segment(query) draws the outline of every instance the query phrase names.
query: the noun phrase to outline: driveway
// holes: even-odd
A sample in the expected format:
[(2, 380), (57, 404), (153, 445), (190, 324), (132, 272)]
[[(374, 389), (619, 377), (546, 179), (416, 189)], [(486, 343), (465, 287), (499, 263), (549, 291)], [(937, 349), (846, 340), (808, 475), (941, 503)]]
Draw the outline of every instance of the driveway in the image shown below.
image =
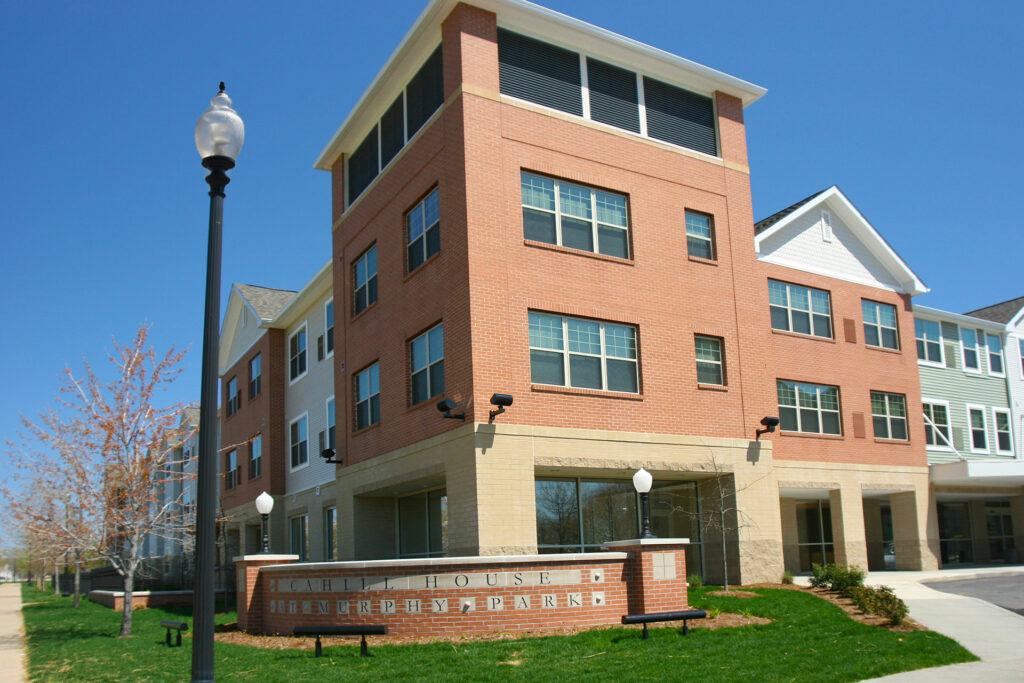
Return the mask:
[(938, 591), (971, 597), (978, 598), (1012, 611), (1024, 616), (1024, 575), (1019, 574), (1011, 576), (998, 576), (956, 580), (923, 582), (923, 585)]

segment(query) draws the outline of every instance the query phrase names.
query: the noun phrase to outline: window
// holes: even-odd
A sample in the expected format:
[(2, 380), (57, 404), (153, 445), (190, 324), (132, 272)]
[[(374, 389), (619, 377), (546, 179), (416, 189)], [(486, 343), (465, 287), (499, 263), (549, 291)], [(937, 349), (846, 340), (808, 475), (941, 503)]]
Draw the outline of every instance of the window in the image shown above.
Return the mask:
[(399, 557), (434, 557), (444, 555), (447, 550), (447, 498), (445, 489), (438, 489), (398, 499)]
[(961, 328), (960, 333), (962, 352), (963, 367), (965, 371), (980, 372), (980, 363), (978, 353), (978, 335), (974, 329)]
[(365, 252), (356, 260), (354, 270), (354, 313), (358, 314), (369, 306), (377, 301), (377, 255), (375, 244)]
[(296, 469), (305, 466), (308, 462), (308, 427), (307, 416), (304, 415), (290, 423), (290, 457), (291, 469)]
[(436, 188), (414, 207), (409, 213), (406, 218), (408, 233), (407, 237), (408, 241), (407, 246), (408, 272), (412, 272), (440, 250), (439, 204), (438, 189)]
[(444, 372), (443, 325), (439, 324), (425, 333), (414, 339), (410, 344), (411, 370), (411, 404), (416, 405), (445, 391)]
[(629, 258), (628, 236), (627, 201), (625, 196), (528, 173), (524, 171), (521, 175), (521, 184), (525, 239), (623, 258)]
[(230, 379), (227, 385), (227, 415), (230, 416), (237, 412), (240, 408), (240, 397), (238, 391), (238, 386), (237, 377)]
[(249, 361), (249, 398), (253, 399), (261, 393), (261, 355), (258, 354)]
[(826, 338), (832, 338), (829, 292), (777, 281), (769, 280), (771, 324), (773, 329)]
[(639, 391), (637, 355), (636, 328), (631, 326), (529, 312), (529, 329), (531, 364), (531, 381), (536, 384), (542, 384), (634, 393)]
[(325, 561), (338, 560), (338, 555), (336, 542), (337, 532), (337, 507), (328, 507), (323, 509), (324, 522), (323, 526), (324, 532), (324, 557)]
[(326, 355), (329, 356), (334, 353), (334, 302), (332, 298), (325, 304), (325, 333)]
[(940, 448), (950, 448), (950, 431), (948, 406), (943, 404), (924, 402), (923, 407), (925, 422), (925, 436), (927, 445)]
[(777, 380), (777, 388), (781, 429), (787, 431), (841, 435), (841, 425), (839, 409), (839, 388), (834, 386), (800, 383), (782, 380)]
[(865, 343), (869, 346), (892, 349), (898, 349), (899, 345), (895, 306), (867, 300), (862, 300), (862, 309)]
[(255, 435), (250, 442), (250, 449), (249, 470), (248, 477), (251, 479), (261, 476), (262, 450), (262, 439), (261, 435)]
[(686, 211), (685, 215), (688, 255), (710, 260), (714, 259), (712, 218), (708, 215), (694, 212)]
[(717, 157), (717, 141), (714, 106), (711, 98), (644, 76), (643, 83), (647, 132), (649, 137), (671, 143)]
[(908, 436), (905, 395), (899, 394), (872, 391), (870, 395), (875, 438), (882, 439), (907, 440)]
[(1010, 412), (1006, 410), (993, 408), (993, 412), (996, 440), (996, 448), (997, 452), (1011, 454), (1013, 453), (1011, 430), (1010, 424), (1011, 424)]
[(722, 342), (720, 338), (699, 335), (695, 335), (695, 349), (698, 383), (720, 385), (725, 385), (724, 364), (722, 354)]
[(307, 561), (309, 556), (308, 535), (308, 515), (300, 515), (289, 519), (289, 541), (291, 554), (298, 555), (300, 561)]
[(291, 382), (296, 381), (306, 374), (307, 366), (307, 336), (305, 324), (289, 338), (289, 378)]
[(359, 430), (380, 422), (380, 410), (379, 363), (375, 363), (364, 370), (356, 374), (354, 386), (356, 400), (355, 411), (355, 429)]
[(970, 448), (972, 452), (988, 453), (987, 436), (987, 430), (984, 407), (978, 406), (967, 406), (968, 414), (968, 420), (970, 431)]
[(237, 450), (232, 450), (227, 454), (226, 479), (226, 488), (230, 489), (234, 488), (240, 484), (240, 480), (237, 459)]
[(327, 400), (326, 407), (327, 429), (326, 448), (336, 449), (336, 434), (335, 399), (332, 397)]
[(939, 364), (943, 363), (942, 356), (941, 332), (939, 323), (934, 321), (915, 319), (915, 334), (918, 359), (926, 362)]
[(998, 335), (993, 335), (987, 334), (986, 339), (988, 352), (989, 370), (989, 375), (1004, 376), (1004, 370), (1001, 339)]

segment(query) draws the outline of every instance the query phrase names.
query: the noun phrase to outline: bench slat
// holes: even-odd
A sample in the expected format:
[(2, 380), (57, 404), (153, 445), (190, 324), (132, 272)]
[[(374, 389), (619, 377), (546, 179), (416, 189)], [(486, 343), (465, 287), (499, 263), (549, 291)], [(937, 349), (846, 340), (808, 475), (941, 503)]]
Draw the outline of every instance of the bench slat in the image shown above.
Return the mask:
[(645, 614), (623, 615), (621, 619), (621, 623), (626, 624), (636, 624), (656, 622), (707, 618), (707, 614), (705, 610), (683, 610), (685, 611), (666, 612)]
[(293, 635), (303, 635), (312, 636), (319, 635), (323, 636), (332, 635), (386, 635), (389, 628), (385, 625), (348, 625), (336, 626), (326, 625), (324, 626), (298, 626), (293, 628)]

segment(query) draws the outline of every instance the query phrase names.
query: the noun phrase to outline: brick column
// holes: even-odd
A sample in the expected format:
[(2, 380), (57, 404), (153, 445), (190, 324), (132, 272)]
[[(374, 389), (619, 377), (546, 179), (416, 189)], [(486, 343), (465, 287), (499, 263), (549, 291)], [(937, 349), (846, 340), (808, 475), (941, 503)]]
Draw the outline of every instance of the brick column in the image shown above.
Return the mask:
[(265, 566), (295, 563), (300, 559), (298, 555), (255, 554), (255, 555), (238, 556), (234, 558), (237, 579), (236, 600), (239, 631), (260, 632), (263, 625), (263, 585), (260, 581), (259, 572), (260, 568)]
[(604, 545), (609, 550), (629, 553), (623, 576), (627, 583), (628, 614), (643, 614), (682, 610), (688, 607), (685, 550), (688, 539), (654, 539), (619, 540)]

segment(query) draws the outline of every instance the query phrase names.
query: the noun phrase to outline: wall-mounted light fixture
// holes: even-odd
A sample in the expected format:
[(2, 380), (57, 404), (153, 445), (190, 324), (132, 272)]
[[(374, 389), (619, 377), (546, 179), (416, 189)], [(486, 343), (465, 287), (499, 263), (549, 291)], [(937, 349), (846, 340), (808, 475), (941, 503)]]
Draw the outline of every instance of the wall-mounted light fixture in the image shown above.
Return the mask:
[(505, 408), (513, 404), (513, 396), (509, 394), (504, 394), (496, 393), (491, 396), (490, 403), (499, 407), (498, 409), (489, 411), (489, 422), (493, 422), (496, 416), (506, 412)]
[(465, 421), (465, 413), (453, 414), (452, 411), (458, 406), (452, 398), (446, 398), (437, 403), (437, 407), (438, 411), (443, 412), (442, 417), (449, 419), (459, 419)]
[(780, 422), (779, 417), (767, 416), (760, 421), (760, 424), (764, 425), (766, 429), (759, 429), (755, 431), (756, 439), (758, 441), (761, 435), (767, 433), (774, 433)]
[(341, 458), (334, 459), (337, 453), (335, 449), (331, 448), (327, 448), (322, 451), (321, 456), (325, 461), (326, 463), (337, 464), (344, 464)]

